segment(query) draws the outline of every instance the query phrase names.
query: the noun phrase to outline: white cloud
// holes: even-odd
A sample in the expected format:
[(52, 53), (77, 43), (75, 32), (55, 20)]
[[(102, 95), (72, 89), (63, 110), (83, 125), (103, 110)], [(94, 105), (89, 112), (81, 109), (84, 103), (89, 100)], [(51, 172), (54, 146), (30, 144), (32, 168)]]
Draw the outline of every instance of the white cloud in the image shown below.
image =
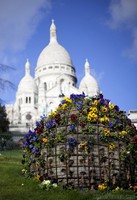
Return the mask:
[(132, 30), (132, 35), (133, 41), (131, 47), (126, 49), (124, 52), (124, 55), (128, 55), (130, 58), (136, 61), (137, 61), (137, 27), (133, 27), (135, 28)]
[(15, 52), (20, 51), (24, 49), (28, 41), (35, 31), (38, 24), (47, 10), (50, 9), (50, 0), (4, 0), (0, 0), (0, 51), (3, 52), (7, 50), (13, 52)]
[(129, 34), (131, 34), (132, 39), (132, 43), (130, 48), (126, 49), (124, 53), (130, 57), (130, 58), (137, 59), (137, 0), (111, 0), (111, 2), (109, 8), (109, 13), (111, 17), (110, 18), (107, 22), (110, 28), (115, 29), (122, 28), (129, 32)]
[(111, 16), (111, 18), (108, 22), (109, 26), (112, 28), (117, 28), (122, 25), (129, 27), (135, 27), (133, 26), (137, 25), (137, 0), (112, 0), (109, 7), (109, 12)]

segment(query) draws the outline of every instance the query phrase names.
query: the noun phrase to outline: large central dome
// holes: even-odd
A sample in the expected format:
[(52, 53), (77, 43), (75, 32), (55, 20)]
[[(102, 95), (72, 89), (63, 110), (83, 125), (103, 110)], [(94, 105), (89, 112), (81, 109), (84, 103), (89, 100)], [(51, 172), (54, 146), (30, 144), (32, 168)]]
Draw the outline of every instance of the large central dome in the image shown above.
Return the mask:
[(56, 27), (54, 23), (54, 20), (52, 20), (52, 23), (50, 29), (50, 42), (43, 50), (40, 54), (37, 62), (37, 69), (47, 65), (60, 64), (66, 64), (70, 66), (72, 66), (72, 62), (69, 54), (64, 47), (63, 47), (58, 43), (56, 33)]
[(72, 65), (72, 62), (70, 57), (68, 53), (65, 49), (65, 48), (58, 44), (58, 42), (50, 42), (48, 46), (44, 48), (39, 57), (37, 62), (37, 66), (40, 67), (46, 65), (52, 64), (56, 64), (60, 63), (61, 64), (65, 64)]

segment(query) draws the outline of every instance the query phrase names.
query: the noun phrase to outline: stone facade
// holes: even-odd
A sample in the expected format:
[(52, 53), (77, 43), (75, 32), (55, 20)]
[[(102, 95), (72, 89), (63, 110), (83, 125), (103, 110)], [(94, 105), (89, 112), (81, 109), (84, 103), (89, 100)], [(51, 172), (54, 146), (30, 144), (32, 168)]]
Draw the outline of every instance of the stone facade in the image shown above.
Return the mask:
[(128, 116), (131, 120), (132, 122), (136, 127), (137, 129), (137, 110), (130, 110)]

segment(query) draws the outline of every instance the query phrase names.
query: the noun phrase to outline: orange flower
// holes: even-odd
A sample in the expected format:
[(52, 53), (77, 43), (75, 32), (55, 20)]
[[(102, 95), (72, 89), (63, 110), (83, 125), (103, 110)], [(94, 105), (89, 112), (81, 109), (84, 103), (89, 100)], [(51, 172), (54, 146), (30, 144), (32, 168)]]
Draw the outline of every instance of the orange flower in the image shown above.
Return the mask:
[(93, 105), (97, 105), (98, 104), (98, 100), (94, 100)]
[(45, 143), (49, 142), (48, 141), (48, 139), (46, 138), (42, 138), (42, 141)]

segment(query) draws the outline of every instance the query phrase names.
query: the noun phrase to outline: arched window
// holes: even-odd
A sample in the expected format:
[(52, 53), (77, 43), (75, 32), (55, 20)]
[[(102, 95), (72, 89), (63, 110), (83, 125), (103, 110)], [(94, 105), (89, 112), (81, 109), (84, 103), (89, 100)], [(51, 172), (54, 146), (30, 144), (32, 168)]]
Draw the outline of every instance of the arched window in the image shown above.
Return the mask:
[(44, 90), (47, 91), (47, 84), (48, 83), (44, 82)]
[(26, 103), (28, 103), (28, 97), (26, 97)]
[(36, 102), (36, 97), (34, 97), (34, 104), (36, 104), (37, 100)]
[(65, 92), (65, 82), (63, 78), (62, 80), (61, 78), (60, 83), (61, 94), (64, 94)]
[(61, 79), (60, 82), (61, 85), (64, 81), (64, 79)]
[(29, 103), (31, 103), (31, 97), (29, 97)]

